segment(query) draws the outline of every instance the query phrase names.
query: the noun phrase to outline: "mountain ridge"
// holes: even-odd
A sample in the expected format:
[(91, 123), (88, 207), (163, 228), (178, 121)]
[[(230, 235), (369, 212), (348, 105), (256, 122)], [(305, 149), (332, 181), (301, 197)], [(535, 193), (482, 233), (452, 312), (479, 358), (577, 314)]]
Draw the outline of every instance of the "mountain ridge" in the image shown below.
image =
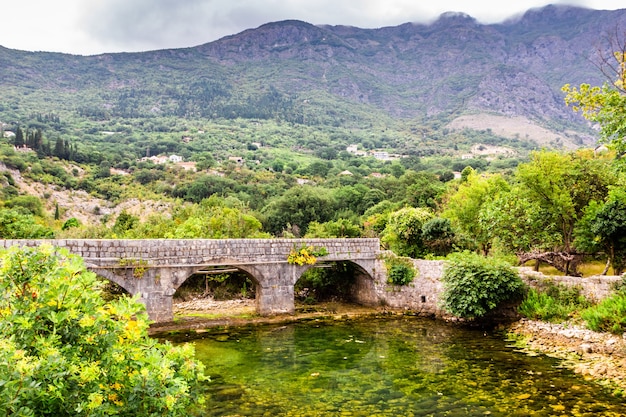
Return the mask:
[[(626, 22), (626, 10), (601, 11), (569, 6), (551, 6), (535, 9), (498, 24), (482, 24), (466, 14), (446, 13), (430, 24), (410, 23), (373, 29), (345, 26), (315, 25), (297, 20), (273, 22), (194, 47), (130, 53), (109, 53), (87, 56), (45, 52), (26, 52), (0, 47), (0, 86), (7, 94), (9, 103), (0, 107), (0, 119), (17, 119), (36, 106), (28, 97), (64, 96), (62, 100), (46, 98), (47, 104), (38, 103), (40, 112), (55, 111), (90, 118), (175, 116), (189, 118), (271, 118), (313, 125), (361, 125), (380, 118), (446, 123), (460, 116), (475, 113), (489, 113), (509, 117), (524, 117), (556, 132), (573, 131), (582, 136), (591, 134), (588, 124), (564, 105), (560, 87), (567, 83), (602, 84), (606, 79), (590, 61), (609, 31)], [(335, 108), (342, 108), (340, 117)]]

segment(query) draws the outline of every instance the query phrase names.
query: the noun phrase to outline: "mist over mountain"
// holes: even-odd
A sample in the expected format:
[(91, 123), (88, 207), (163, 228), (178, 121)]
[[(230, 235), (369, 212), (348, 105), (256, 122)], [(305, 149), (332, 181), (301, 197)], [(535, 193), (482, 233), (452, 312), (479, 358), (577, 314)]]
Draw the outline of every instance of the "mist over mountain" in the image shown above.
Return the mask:
[(519, 122), (520, 118), (560, 136), (564, 142), (580, 144), (593, 141), (588, 123), (565, 106), (560, 88), (567, 83), (575, 85), (583, 82), (598, 85), (608, 81), (597, 68), (598, 52), (609, 53), (607, 37), (626, 26), (626, 10), (604, 11), (562, 6), (549, 6), (531, 10), (516, 18), (499, 24), (484, 25), (464, 14), (447, 13), (431, 24), (406, 23), (398, 26), (370, 29), (342, 26), (317, 26), (301, 21), (274, 22), (196, 47), (135, 53), (121, 53), (81, 56), (56, 53), (18, 51), (0, 47), (0, 122), (18, 121), (35, 113), (53, 113), (61, 116), (96, 121), (129, 118), (177, 117), (189, 119), (275, 119), (308, 126), (364, 127), (375, 122), (384, 124), (398, 122), (424, 123), (441, 130), (461, 115), (466, 120), (491, 120), (472, 125), (476, 129), (491, 129), (494, 118), (472, 119), (476, 115), (502, 116), (498, 123), (506, 123), (507, 118)]

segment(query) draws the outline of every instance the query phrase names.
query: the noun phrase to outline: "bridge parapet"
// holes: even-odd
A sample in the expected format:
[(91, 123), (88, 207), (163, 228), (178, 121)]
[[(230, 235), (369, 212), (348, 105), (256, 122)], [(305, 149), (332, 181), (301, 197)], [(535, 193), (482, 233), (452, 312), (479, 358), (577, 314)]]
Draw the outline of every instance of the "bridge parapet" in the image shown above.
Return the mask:
[(88, 264), (112, 268), (125, 266), (123, 260), (143, 260), (154, 266), (201, 265), (208, 264), (215, 265), (220, 263), (231, 264), (239, 262), (247, 264), (286, 262), (290, 251), (305, 246), (324, 247), (329, 252), (323, 259), (329, 261), (375, 259), (380, 252), (379, 239), (135, 239), (60, 239), (56, 240), (0, 240), (0, 247), (21, 246), (37, 246), (45, 242), (54, 246), (67, 248), (70, 252), (81, 256)]

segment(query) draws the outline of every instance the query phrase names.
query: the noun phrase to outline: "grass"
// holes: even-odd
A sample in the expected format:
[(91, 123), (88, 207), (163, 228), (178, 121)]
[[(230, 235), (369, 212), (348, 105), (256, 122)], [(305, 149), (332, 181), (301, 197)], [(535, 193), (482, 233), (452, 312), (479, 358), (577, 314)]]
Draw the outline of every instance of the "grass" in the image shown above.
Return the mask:
[[(583, 263), (578, 266), (578, 271), (585, 277), (600, 275), (603, 271), (605, 267), (605, 261), (588, 261)], [(563, 272), (562, 272), (551, 266), (547, 264), (542, 263), (538, 271), (547, 276), (564, 276)], [(534, 261), (529, 261), (523, 265), (529, 267), (534, 267)], [(611, 275), (613, 272), (612, 268), (610, 268), (607, 274)]]

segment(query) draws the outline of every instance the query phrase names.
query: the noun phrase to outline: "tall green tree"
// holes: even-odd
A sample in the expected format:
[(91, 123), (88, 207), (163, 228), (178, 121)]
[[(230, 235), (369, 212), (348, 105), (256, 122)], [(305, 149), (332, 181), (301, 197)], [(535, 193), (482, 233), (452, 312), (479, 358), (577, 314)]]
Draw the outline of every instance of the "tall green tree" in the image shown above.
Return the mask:
[(328, 190), (320, 187), (314, 187), (305, 185), (305, 186), (291, 188), (281, 196), (272, 201), (262, 209), (262, 213), (265, 217), (264, 223), (266, 226), (266, 230), (275, 235), (279, 235), (290, 226), (297, 236), (302, 236), (306, 233), (309, 223), (316, 221), (320, 223), (326, 222), (332, 219), (335, 211), (334, 203)]
[(396, 255), (417, 258), (425, 255), (426, 249), (422, 236), (422, 229), (425, 224), (434, 217), (432, 211), (426, 208), (406, 207), (390, 213), (386, 226), (381, 239)]
[(456, 189), (452, 189), (443, 199), (445, 208), (442, 212), (441, 216), (450, 220), (459, 237), (464, 245), (472, 249), (479, 249), (485, 256), (490, 252), (495, 235), (495, 231), (480, 222), (481, 211), (491, 201), (497, 198), (500, 193), (508, 191), (510, 187), (501, 175), (489, 175), (479, 174), (472, 170), (467, 175), (466, 180), (460, 183)]
[[(621, 275), (626, 268), (626, 191), (620, 188), (616, 188), (611, 191), (605, 202), (592, 201), (587, 207), (581, 221), (577, 224), (575, 232), (575, 244), (580, 250), (594, 252), (604, 251), (608, 259), (607, 266), (612, 266), (614, 275)], [(607, 267), (603, 273), (607, 273)]]
[(608, 57), (600, 56), (601, 66), (606, 76), (612, 77), (611, 83), (607, 82), (602, 86), (594, 86), (584, 83), (577, 87), (573, 87), (568, 83), (561, 88), (566, 94), (565, 101), (567, 105), (571, 106), (573, 111), (582, 113), (585, 118), (600, 125), (600, 132), (602, 140), (613, 145), (620, 156), (626, 153), (626, 32), (621, 40), (616, 37), (611, 40), (613, 51), (612, 55)]
[(480, 229), (491, 230), (496, 239), (494, 243), (504, 251), (513, 253), (524, 259), (527, 253), (543, 252), (552, 250), (560, 244), (561, 238), (557, 225), (545, 216), (538, 201), (529, 199), (525, 190), (518, 185), (514, 185), (510, 190), (499, 194), (496, 198), (487, 202), (481, 209), (479, 216)]
[[(595, 158), (591, 152), (578, 151), (566, 154), (546, 151), (532, 153), (530, 162), (519, 165), (516, 176), (523, 198), (528, 200), (528, 206), (539, 212), (530, 215), (530, 219), (540, 219), (546, 229), (553, 233), (557, 233), (557, 238), (553, 240), (550, 257), (557, 255), (563, 260), (562, 264), (558, 262), (553, 265), (567, 274), (576, 272), (571, 262), (575, 260), (574, 231), (576, 223), (580, 220), (587, 205), (592, 201), (602, 201), (608, 193), (609, 186), (616, 181), (607, 160)], [(536, 253), (526, 259), (540, 259), (549, 261), (548, 254)]]

